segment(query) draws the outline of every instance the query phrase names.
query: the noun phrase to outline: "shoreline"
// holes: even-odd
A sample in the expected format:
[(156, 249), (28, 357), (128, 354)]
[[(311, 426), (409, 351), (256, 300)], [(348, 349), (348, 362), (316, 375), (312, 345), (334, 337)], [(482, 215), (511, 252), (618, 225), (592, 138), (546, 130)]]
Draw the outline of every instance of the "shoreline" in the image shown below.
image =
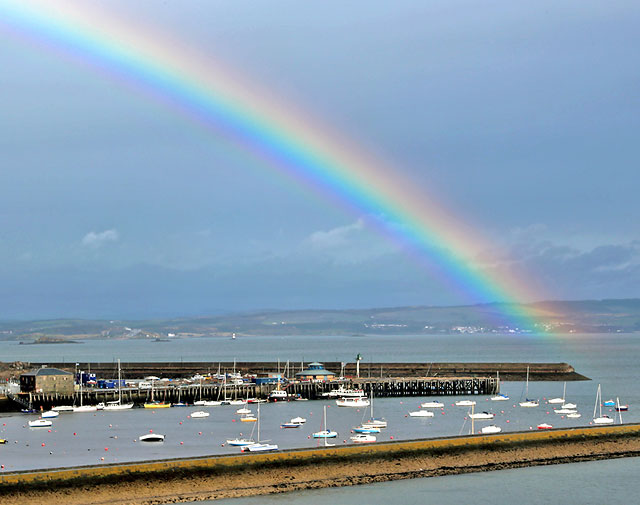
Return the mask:
[(323, 449), (306, 449), (256, 455), (241, 455), (74, 468), (0, 474), (0, 491), (3, 505), (27, 505), (43, 503), (73, 505), (88, 504), (150, 505), (187, 502), (364, 484), (397, 480), (615, 458), (640, 456), (640, 424), (618, 426), (510, 433), (490, 436), (472, 436), (402, 442), (389, 442), (360, 446), (347, 446)]

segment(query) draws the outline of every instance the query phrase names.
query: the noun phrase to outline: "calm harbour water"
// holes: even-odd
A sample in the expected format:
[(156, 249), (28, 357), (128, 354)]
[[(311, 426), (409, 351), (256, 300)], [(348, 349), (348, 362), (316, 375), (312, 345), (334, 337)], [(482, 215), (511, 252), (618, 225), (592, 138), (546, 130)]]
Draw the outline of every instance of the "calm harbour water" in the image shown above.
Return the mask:
[[(146, 341), (102, 341), (71, 345), (21, 345), (0, 341), (0, 360), (87, 362), (96, 361), (210, 361), (214, 369), (219, 361), (245, 360), (338, 361), (352, 361), (359, 352), (363, 357), (360, 370), (375, 376), (377, 371), (368, 369), (367, 362), (398, 361), (456, 361), (567, 362), (592, 380), (567, 384), (567, 399), (578, 404), (583, 417), (577, 420), (561, 419), (543, 399), (562, 395), (562, 382), (531, 382), (528, 396), (542, 399), (539, 409), (523, 409), (514, 406), (523, 394), (524, 383), (504, 382), (501, 389), (512, 397), (510, 402), (490, 402), (481, 396), (476, 410), (490, 410), (497, 415), (493, 422), (507, 431), (526, 430), (544, 421), (557, 427), (587, 425), (592, 417), (596, 387), (601, 382), (604, 399), (619, 397), (622, 403), (630, 403), (630, 411), (624, 414), (624, 422), (640, 422), (640, 393), (637, 387), (637, 365), (640, 354), (640, 334), (607, 334), (603, 335), (532, 336), (468, 335), (345, 337), (244, 337), (236, 339), (204, 338), (157, 343)], [(15, 413), (1, 418), (0, 435), (11, 443), (0, 447), (0, 462), (9, 470), (92, 464), (159, 458), (237, 452), (221, 444), (228, 438), (250, 433), (251, 427), (239, 422), (234, 407), (214, 407), (208, 420), (189, 419), (190, 408), (60, 415), (51, 431), (24, 427), (29, 417)], [(638, 459), (621, 460), (406, 481), (361, 487), (298, 493), (258, 498), (264, 502), (313, 504), (329, 500), (349, 504), (361, 501), (364, 492), (369, 503), (388, 503), (401, 489), (404, 503), (435, 503), (446, 505), (484, 497), (495, 503), (535, 504), (550, 501), (571, 481), (572, 493), (568, 503), (595, 503), (611, 497), (611, 482), (619, 482), (615, 489), (616, 500), (632, 504), (640, 488), (628, 475), (638, 470)], [(368, 412), (337, 408), (330, 401), (264, 405), (262, 409), (262, 438), (276, 442), (282, 447), (315, 447), (317, 442), (307, 437), (320, 428), (323, 405), (329, 405), (328, 424), (340, 433), (339, 444)], [(431, 419), (406, 418), (407, 411), (417, 409), (420, 398), (376, 398), (376, 414), (387, 418), (391, 425), (381, 437), (400, 439), (447, 436), (470, 431), (465, 409), (451, 406), (455, 398), (444, 398), (445, 410)], [(150, 429), (168, 435), (165, 444), (144, 445), (133, 441)], [(281, 430), (278, 424), (298, 415), (308, 418), (307, 424), (301, 429)], [(494, 489), (510, 489), (501, 503)], [(233, 500), (233, 504), (258, 503), (257, 500)], [(610, 474), (606, 485), (598, 480)]]

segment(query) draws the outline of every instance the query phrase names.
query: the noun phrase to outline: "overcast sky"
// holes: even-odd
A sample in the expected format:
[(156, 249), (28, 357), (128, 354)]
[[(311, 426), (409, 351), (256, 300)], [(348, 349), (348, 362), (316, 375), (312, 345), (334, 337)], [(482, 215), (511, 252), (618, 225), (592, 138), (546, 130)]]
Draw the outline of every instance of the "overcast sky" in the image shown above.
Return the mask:
[[(640, 29), (640, 3), (631, 1), (406, 1), (238, 2), (203, 0), (162, 1), (110, 1), (104, 5), (127, 19), (138, 20), (214, 57), (359, 144), (365, 152), (388, 159), (399, 175), (438, 197), (500, 250), (504, 263), (521, 265), (552, 299), (640, 297)], [(271, 308), (340, 308), (459, 303), (463, 300), (367, 225), (367, 217), (349, 212), (291, 180), (274, 173), (227, 142), (133, 89), (8, 29), (0, 24), (0, 317), (150, 317)]]

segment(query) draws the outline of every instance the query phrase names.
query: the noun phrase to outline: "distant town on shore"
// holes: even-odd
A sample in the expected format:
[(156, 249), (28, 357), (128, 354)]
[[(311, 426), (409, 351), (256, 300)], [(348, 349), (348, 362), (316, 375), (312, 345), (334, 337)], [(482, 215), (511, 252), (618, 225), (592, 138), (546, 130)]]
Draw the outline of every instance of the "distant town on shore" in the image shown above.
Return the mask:
[[(63, 343), (79, 339), (151, 339), (161, 341), (176, 338), (203, 337), (229, 337), (281, 335), (343, 335), (347, 336), (427, 334), (497, 333), (624, 333), (640, 331), (640, 299), (613, 299), (607, 300), (544, 302), (528, 304), (491, 304), (441, 307), (433, 306), (419, 306), (347, 310), (300, 310), (282, 311), (272, 310), (209, 316), (145, 320), (113, 320), (57, 319), (26, 321), (0, 321), (0, 340), (48, 344)], [(520, 326), (505, 323), (504, 313), (526, 313), (531, 321)]]

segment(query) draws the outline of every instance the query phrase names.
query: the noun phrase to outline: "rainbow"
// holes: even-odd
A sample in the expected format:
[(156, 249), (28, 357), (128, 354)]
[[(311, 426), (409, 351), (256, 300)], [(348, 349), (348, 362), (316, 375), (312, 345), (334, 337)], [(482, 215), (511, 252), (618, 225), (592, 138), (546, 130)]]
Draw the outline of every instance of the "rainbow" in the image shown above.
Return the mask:
[(207, 56), (202, 55), (150, 27), (129, 25), (113, 13), (98, 9), (95, 2), (25, 0), (0, 2), (0, 27), (15, 37), (47, 47), (139, 90), (188, 117), (217, 136), (221, 136), (269, 167), (297, 180), (350, 210), (395, 242), (451, 289), (459, 291), (469, 303), (503, 302), (505, 320), (514, 326), (531, 327), (537, 317), (533, 310), (518, 303), (541, 299), (521, 274), (489, 274), (472, 255), (494, 249), (474, 228), (467, 226), (441, 202), (401, 177), (400, 173), (382, 160), (376, 159), (301, 112), (249, 84), (233, 71)]

